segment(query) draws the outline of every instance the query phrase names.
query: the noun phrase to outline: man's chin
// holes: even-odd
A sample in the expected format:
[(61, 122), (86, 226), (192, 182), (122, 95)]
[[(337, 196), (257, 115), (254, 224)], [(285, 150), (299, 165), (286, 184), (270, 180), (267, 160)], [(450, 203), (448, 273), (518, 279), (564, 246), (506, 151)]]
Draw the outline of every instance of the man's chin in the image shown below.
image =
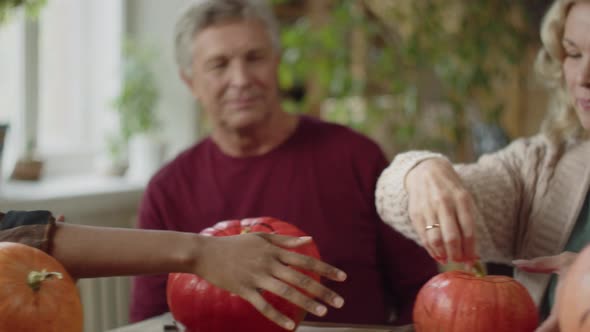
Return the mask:
[(267, 117), (260, 113), (251, 112), (252, 113), (237, 114), (230, 119), (227, 123), (230, 128), (237, 131), (245, 131), (255, 129), (265, 124)]

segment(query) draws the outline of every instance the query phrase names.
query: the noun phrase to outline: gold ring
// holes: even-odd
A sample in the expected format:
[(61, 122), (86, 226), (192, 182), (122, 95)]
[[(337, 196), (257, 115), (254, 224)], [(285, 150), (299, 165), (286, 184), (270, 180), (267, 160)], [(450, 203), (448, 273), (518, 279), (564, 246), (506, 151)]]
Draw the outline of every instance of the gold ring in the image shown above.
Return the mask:
[(440, 224), (436, 223), (435, 224), (429, 225), (428, 224), (425, 228), (425, 230), (430, 230), (435, 228), (439, 228), (440, 226)]

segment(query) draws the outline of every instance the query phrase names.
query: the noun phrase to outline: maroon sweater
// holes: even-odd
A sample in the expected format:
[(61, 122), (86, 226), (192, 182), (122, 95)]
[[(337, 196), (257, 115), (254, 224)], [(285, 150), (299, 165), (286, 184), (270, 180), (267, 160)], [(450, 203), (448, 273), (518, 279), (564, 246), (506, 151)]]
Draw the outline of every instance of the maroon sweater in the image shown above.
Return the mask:
[[(374, 203), (374, 191), (377, 178), (388, 163), (381, 150), (375, 143), (345, 127), (302, 117), (297, 129), (291, 137), (267, 154), (253, 157), (236, 158), (225, 155), (211, 139), (206, 139), (181, 154), (153, 177), (144, 196), (139, 215), (139, 227), (147, 229), (163, 229), (190, 232), (197, 232), (222, 220), (262, 216), (272, 216), (294, 224), (314, 238), (323, 260), (346, 271), (349, 279), (342, 283), (326, 281), (326, 285), (343, 296), (346, 303), (342, 309), (331, 309), (323, 319), (309, 314), (306, 319), (346, 323), (383, 324), (390, 322), (391, 309), (396, 309), (399, 318), (396, 324), (410, 323), (414, 298), (421, 285), (436, 273), (436, 266), (423, 249), (385, 225), (378, 217)], [(131, 316), (134, 322), (168, 311), (165, 293), (166, 276), (145, 276), (134, 279)]]

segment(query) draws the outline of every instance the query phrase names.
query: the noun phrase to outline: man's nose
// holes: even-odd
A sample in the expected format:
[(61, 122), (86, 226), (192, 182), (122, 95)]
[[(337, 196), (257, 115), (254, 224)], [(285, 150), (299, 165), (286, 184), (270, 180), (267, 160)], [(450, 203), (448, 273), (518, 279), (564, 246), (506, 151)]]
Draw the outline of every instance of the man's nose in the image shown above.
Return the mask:
[(236, 61), (232, 66), (230, 72), (230, 81), (231, 85), (238, 86), (244, 86), (249, 84), (250, 80), (250, 72), (247, 64), (241, 61)]

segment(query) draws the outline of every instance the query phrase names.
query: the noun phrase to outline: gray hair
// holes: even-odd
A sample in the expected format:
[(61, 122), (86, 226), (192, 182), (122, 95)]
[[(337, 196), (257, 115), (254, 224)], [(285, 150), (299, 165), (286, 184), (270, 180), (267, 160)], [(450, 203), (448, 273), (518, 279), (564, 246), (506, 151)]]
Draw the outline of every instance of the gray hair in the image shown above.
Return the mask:
[(194, 37), (200, 32), (208, 27), (220, 22), (237, 19), (240, 20), (253, 19), (258, 20), (265, 25), (274, 48), (279, 52), (280, 48), (278, 25), (272, 9), (268, 4), (266, 0), (195, 0), (183, 11), (176, 24), (175, 31), (175, 51), (176, 61), (179, 68), (186, 76), (192, 76), (192, 63), (195, 50), (193, 45)]

